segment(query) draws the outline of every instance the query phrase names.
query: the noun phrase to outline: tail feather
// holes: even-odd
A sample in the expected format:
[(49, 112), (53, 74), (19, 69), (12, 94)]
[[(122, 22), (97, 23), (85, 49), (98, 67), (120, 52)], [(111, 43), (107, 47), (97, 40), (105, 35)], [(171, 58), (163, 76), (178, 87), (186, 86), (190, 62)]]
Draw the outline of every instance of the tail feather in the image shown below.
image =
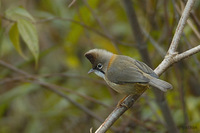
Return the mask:
[(150, 85), (159, 89), (162, 91), (166, 92), (168, 89), (172, 89), (173, 88), (171, 84), (165, 81), (152, 77), (151, 79), (150, 77), (150, 82), (149, 83)]

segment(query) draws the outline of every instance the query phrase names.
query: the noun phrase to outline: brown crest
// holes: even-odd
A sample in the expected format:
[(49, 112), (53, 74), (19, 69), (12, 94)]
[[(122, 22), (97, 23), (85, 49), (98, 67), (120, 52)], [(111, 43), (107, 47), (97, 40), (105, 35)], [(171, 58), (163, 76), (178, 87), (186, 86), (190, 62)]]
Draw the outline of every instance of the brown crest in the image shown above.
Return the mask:
[(87, 52), (85, 55), (86, 58), (93, 64), (94, 64), (96, 58), (95, 53)]

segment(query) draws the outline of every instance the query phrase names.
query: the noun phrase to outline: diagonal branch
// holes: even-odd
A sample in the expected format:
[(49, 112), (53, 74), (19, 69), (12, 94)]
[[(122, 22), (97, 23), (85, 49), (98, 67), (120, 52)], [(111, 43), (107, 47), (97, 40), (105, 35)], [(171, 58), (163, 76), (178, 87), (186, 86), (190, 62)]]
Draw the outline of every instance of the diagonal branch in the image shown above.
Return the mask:
[[(124, 100), (122, 104), (124, 106), (117, 106), (113, 111), (107, 118), (104, 122), (95, 132), (96, 133), (103, 133), (107, 131), (114, 123), (121, 115), (131, 107), (132, 107), (132, 106), (135, 102), (146, 90), (147, 88), (148, 90), (148, 87), (145, 87), (141, 88), (137, 88), (141, 90), (136, 94), (130, 95)], [(140, 85), (137, 87), (141, 87)]]
[(178, 45), (178, 43), (180, 39), (183, 32), (183, 30), (187, 21), (188, 18), (190, 14), (190, 12), (194, 4), (195, 0), (188, 0), (188, 1), (185, 7), (181, 17), (180, 19), (177, 27), (172, 41), (170, 47), (168, 51), (169, 54), (174, 54), (174, 52), (176, 52)]
[(93, 112), (87, 108), (78, 103), (72, 99), (62, 92), (58, 90), (56, 86), (50, 84), (39, 80), (34, 76), (33, 76), (28, 73), (13, 66), (1, 60), (0, 61), (0, 65), (7, 68), (11, 70), (27, 77), (28, 78), (27, 81), (33, 83), (38, 84), (53, 92), (67, 100), (75, 106), (83, 111), (87, 114), (94, 118), (100, 122), (104, 121), (103, 120)]
[(70, 8), (76, 1), (77, 0), (72, 0), (70, 4), (69, 3), (68, 8)]

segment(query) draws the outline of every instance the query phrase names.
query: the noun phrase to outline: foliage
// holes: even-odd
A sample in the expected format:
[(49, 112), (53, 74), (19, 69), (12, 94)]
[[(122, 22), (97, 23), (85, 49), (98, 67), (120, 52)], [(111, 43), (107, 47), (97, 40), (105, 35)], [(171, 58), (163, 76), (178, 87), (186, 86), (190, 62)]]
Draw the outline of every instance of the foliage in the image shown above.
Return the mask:
[[(77, 1), (69, 7), (71, 1), (59, 0), (33, 0), (25, 1), (5, 0), (1, 1), (0, 16), (0, 61), (7, 62), (11, 66), (0, 65), (0, 133), (16, 133), (20, 132), (29, 133), (57, 132), (78, 133), (88, 132), (92, 126), (94, 130), (101, 124), (97, 118), (104, 120), (109, 114), (123, 96), (115, 92), (108, 87), (103, 80), (94, 75), (88, 75), (87, 72), (91, 67), (89, 62), (84, 56), (85, 52), (93, 48), (100, 48), (130, 56), (138, 60), (142, 60), (137, 48), (136, 40), (133, 36), (127, 16), (121, 1), (109, 0), (110, 1), (92, 0), (85, 0)], [(182, 132), (196, 132), (200, 131), (200, 98), (200, 81), (199, 77), (200, 71), (200, 55), (197, 54), (174, 65), (160, 77), (173, 85), (174, 89), (166, 93), (167, 101), (178, 129)], [(165, 51), (168, 49), (182, 11), (184, 6), (184, 2), (145, 0), (141, 1), (134, 1), (134, 6), (140, 25), (143, 30), (145, 36), (144, 41), (147, 45), (150, 58), (154, 68), (164, 59), (163, 54), (157, 50), (160, 48)], [(109, 132), (159, 132), (166, 132), (163, 115), (155, 101), (155, 97), (150, 88), (134, 105), (113, 127)], [(185, 27), (179, 46), (181, 52), (195, 46), (199, 45), (200, 36), (199, 12), (200, 2), (196, 1), (190, 20), (190, 24)], [(86, 111), (75, 105), (75, 102), (87, 108), (99, 118), (93, 117)], [(58, 94), (55, 90), (63, 93), (67, 98)], [(15, 67), (16, 69), (12, 71), (10, 67)], [(66, 98), (73, 99), (74, 103)], [(154, 44), (158, 44), (159, 48)]]

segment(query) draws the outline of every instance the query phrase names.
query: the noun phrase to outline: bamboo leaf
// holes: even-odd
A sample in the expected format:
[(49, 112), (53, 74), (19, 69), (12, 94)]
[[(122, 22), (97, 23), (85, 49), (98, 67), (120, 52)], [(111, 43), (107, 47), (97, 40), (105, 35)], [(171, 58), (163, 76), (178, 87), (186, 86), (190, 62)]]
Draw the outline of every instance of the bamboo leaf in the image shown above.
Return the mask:
[(19, 37), (19, 33), (17, 25), (17, 23), (14, 23), (11, 28), (9, 32), (9, 36), (12, 43), (17, 51), (22, 57), (26, 59), (26, 57), (23, 53), (20, 46)]
[(34, 21), (34, 19), (30, 13), (25, 9), (22, 7), (13, 7), (15, 8), (10, 8), (6, 10), (5, 14), (7, 18), (13, 20), (18, 21), (16, 20), (27, 18), (31, 20), (32, 21)]
[(36, 61), (36, 65), (37, 64), (39, 55), (39, 48), (38, 39), (37, 32), (35, 27), (32, 23), (28, 21), (23, 19), (19, 19), (17, 23), (17, 25), (20, 35), (28, 47), (29, 49), (32, 53)]

